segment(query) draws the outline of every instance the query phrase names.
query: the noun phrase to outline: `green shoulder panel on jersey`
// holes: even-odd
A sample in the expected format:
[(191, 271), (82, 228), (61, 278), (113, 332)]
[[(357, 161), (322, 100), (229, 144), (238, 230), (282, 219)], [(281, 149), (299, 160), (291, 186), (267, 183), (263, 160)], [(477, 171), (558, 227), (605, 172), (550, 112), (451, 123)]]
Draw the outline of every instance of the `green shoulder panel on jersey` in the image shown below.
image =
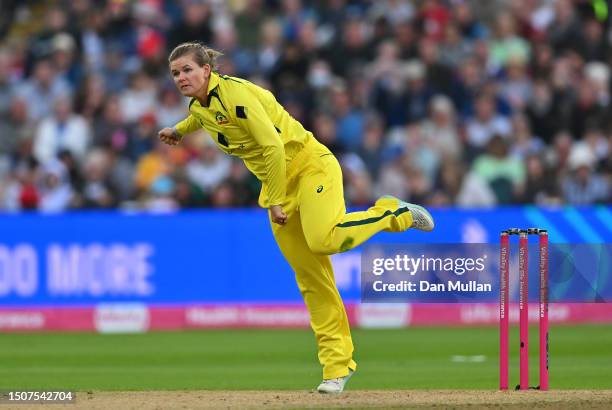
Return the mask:
[(229, 80), (242, 84), (244, 83), (238, 79), (237, 78), (226, 75), (220, 75), (219, 77), (225, 80)]

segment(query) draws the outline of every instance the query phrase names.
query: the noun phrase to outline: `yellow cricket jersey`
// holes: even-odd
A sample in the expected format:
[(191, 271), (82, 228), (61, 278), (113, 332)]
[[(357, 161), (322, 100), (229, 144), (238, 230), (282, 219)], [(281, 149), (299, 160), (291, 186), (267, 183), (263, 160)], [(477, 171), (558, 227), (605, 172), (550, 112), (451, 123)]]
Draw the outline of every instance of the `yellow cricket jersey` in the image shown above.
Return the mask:
[(267, 204), (272, 205), (280, 205), (286, 197), (286, 167), (289, 162), (312, 135), (298, 121), (291, 117), (276, 100), (272, 93), (246, 80), (219, 74), (212, 72), (209, 80), (206, 104), (202, 105), (197, 99), (192, 98), (189, 107), (190, 115), (174, 127), (181, 136), (203, 127), (209, 133), (218, 147), (225, 153), (242, 158), (247, 168), (263, 183), (263, 190), (267, 191)]

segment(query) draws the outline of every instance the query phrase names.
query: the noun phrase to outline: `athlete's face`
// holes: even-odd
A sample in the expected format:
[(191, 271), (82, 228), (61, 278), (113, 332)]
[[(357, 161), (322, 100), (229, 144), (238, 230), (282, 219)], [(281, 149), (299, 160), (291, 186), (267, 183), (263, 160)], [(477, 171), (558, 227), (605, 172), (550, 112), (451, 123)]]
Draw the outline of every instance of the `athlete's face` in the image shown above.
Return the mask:
[(208, 79), (210, 75), (211, 69), (210, 65), (199, 66), (194, 60), (192, 54), (188, 54), (180, 57), (174, 60), (170, 63), (170, 70), (175, 84), (177, 88), (184, 96), (193, 97), (205, 97), (208, 85)]

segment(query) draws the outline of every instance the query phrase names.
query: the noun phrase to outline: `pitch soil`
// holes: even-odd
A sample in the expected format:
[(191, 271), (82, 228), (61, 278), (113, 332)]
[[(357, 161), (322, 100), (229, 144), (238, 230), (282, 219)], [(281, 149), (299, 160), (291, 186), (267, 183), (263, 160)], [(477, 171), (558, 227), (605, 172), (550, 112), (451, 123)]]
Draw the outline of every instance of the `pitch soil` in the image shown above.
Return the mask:
[[(545, 392), (535, 391), (519, 392), (432, 390), (380, 390), (376, 391), (348, 391), (340, 395), (321, 395), (313, 391), (170, 391), (106, 392), (77, 392), (76, 404), (62, 405), (52, 405), (53, 409), (172, 409), (282, 409), (347, 408), (354, 409), (365, 408), (516, 408), (556, 409), (564, 408), (595, 409), (608, 409), (612, 407), (612, 390), (556, 390)], [(40, 409), (40, 406), (19, 405), (19, 409)]]

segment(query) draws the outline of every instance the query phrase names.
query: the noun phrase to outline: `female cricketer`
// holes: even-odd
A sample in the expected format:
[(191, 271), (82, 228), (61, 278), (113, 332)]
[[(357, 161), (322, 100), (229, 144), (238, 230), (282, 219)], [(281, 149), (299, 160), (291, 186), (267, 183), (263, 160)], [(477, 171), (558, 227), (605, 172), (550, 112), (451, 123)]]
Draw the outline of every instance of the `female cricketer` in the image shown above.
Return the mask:
[(247, 168), (263, 183), (258, 205), (268, 209), (273, 233), (278, 246), (295, 273), (297, 283), (310, 315), (312, 328), (317, 340), (319, 361), (323, 367), (323, 380), (316, 390), (322, 393), (340, 393), (357, 367), (353, 357), (353, 346), (346, 312), (336, 286), (330, 255), (352, 249), (380, 231), (402, 232), (410, 227), (429, 232), (434, 228), (433, 217), (423, 208), (388, 196), (378, 199), (374, 206), (365, 211), (346, 213), (343, 192), (343, 180), (340, 166), (333, 154), (296, 120), (289, 115), (270, 92), (246, 80), (219, 74), (216, 70), (216, 61), (220, 53), (199, 43), (191, 42), (178, 45), (169, 55), (169, 68), (175, 84), (181, 94), (191, 98), (189, 105), (189, 116), (171, 128), (159, 130), (159, 139), (170, 145), (178, 144), (183, 136), (203, 127), (223, 152), (242, 158)]

